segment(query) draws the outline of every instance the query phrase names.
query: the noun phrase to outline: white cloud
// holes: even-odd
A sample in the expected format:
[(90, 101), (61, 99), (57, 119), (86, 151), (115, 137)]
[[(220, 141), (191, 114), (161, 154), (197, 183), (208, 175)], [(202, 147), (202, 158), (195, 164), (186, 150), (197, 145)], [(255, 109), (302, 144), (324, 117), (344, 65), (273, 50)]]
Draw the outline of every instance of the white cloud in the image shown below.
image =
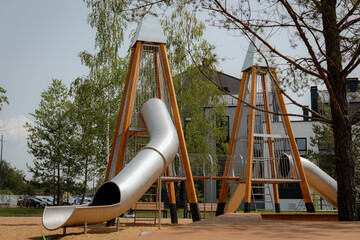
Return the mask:
[(17, 141), (25, 141), (28, 134), (25, 127), (24, 126), (26, 122), (32, 123), (32, 121), (28, 118), (22, 115), (19, 115), (19, 116), (7, 119), (4, 120), (0, 119), (0, 134), (5, 136), (3, 140), (16, 142)]

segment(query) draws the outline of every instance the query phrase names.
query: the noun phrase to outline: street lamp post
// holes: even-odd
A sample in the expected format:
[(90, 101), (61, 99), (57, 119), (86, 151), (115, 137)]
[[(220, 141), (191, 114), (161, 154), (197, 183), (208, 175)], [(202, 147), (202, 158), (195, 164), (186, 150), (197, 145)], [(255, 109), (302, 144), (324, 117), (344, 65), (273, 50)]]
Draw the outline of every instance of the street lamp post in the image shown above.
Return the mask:
[[(184, 214), (184, 218), (188, 217), (187, 216), (187, 207), (186, 188), (184, 180), (182, 183), (183, 185), (183, 198)], [(187, 135), (186, 132), (186, 128), (187, 124), (191, 121), (191, 118), (189, 117), (185, 117), (184, 120), (184, 134), (185, 142), (186, 144), (186, 139)]]

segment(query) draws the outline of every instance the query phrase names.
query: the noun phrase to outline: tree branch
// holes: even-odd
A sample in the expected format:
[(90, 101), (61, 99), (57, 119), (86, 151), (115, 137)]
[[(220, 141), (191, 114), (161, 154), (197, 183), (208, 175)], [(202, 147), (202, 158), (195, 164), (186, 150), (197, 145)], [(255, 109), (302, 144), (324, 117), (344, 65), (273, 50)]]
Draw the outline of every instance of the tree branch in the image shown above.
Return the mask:
[(282, 0), (281, 2), (285, 8), (295, 24), (300, 36), (308, 50), (309, 53), (313, 61), (315, 66), (321, 77), (320, 78), (325, 80), (327, 78), (325, 74), (324, 70), (319, 62), (313, 49), (312, 46), (307, 38), (305, 33), (301, 27), (300, 24), (297, 19), (298, 19), (298, 15), (297, 14), (286, 0)]
[[(227, 95), (239, 101), (249, 107), (258, 111), (262, 112), (276, 115), (281, 116), (289, 116), (305, 118), (330, 124), (332, 124), (332, 122), (331, 121), (327, 119), (322, 117), (312, 110), (298, 103), (293, 100), (293, 103), (296, 103), (296, 105), (301, 107), (302, 109), (306, 109), (311, 112), (314, 112), (318, 117), (307, 116), (298, 114), (291, 114), (287, 113), (287, 114), (269, 111), (258, 108), (237, 97), (230, 93), (224, 90), (224, 88), (219, 86), (219, 85), (206, 74), (196, 62), (194, 58), (189, 49), (187, 49), (187, 51), (193, 63), (204, 77), (214, 85), (222, 92)], [(274, 76), (271, 77), (275, 80)], [(279, 88), (282, 92), (283, 94), (283, 91)]]
[[(335, 64), (329, 56), (323, 51), (317, 38), (313, 31), (311, 29), (301, 16), (300, 16), (295, 12), (294, 12), (298, 17), (303, 24), (304, 24), (305, 28), (309, 30), (310, 34), (313, 36), (313, 40), (314, 39), (319, 51), (326, 59), (328, 61), (334, 66), (335, 66)], [(323, 68), (320, 69), (323, 69), (328, 75), (328, 71)], [(299, 22), (298, 27), (299, 25), (301, 30), (303, 30)], [(317, 63), (321, 66), (320, 62)], [(306, 36), (305, 37), (307, 40)]]
[(360, 109), (356, 109), (358, 110), (353, 114), (352, 115), (350, 118), (350, 123), (351, 125), (355, 125), (356, 123), (360, 122)]
[(326, 80), (326, 76), (324, 74), (320, 74), (310, 70), (302, 66), (295, 61), (284, 55), (271, 46), (268, 42), (261, 37), (245, 23), (231, 14), (227, 11), (225, 9), (218, 0), (213, 0), (217, 5), (220, 9), (212, 9), (212, 11), (215, 11), (220, 13), (224, 15), (235, 24), (236, 22), (240, 24), (244, 29), (242, 29), (239, 25), (239, 29), (244, 32), (245, 32), (245, 30), (249, 32), (253, 35), (265, 45), (272, 52), (288, 62), (288, 63), (293, 65), (297, 68), (303, 72), (318, 78), (321, 79)]
[(360, 18), (357, 18), (352, 20), (348, 22), (347, 22), (344, 24), (339, 28), (339, 32), (343, 31), (343, 30), (347, 29), (351, 26), (359, 22), (360, 22)]
[[(266, 69), (270, 76), (272, 81), (275, 85), (275, 87), (279, 89), (281, 93), (295, 105), (310, 112), (315, 116), (317, 120), (322, 119), (325, 121), (323, 122), (331, 123), (331, 120), (329, 120), (323, 117), (316, 112), (309, 108), (301, 104), (300, 104), (291, 97), (282, 89), (277, 81), (278, 78), (275, 76), (273, 75), (276, 74), (273, 69), (272, 71), (273, 68), (271, 68), (267, 59), (257, 46), (249, 36), (245, 33), (252, 43), (256, 49), (258, 51), (265, 61), (267, 68), (268, 69)], [(302, 59), (306, 62), (308, 61), (306, 59)]]
[(287, 10), (290, 16), (293, 20), (297, 26), (297, 28), (302, 39), (306, 45), (311, 56), (312, 56), (315, 66), (318, 70), (322, 80), (323, 80), (328, 90), (330, 96), (330, 100), (331, 100), (334, 106), (334, 108), (338, 115), (344, 118), (344, 114), (342, 112), (339, 104), (335, 96), (334, 92), (330, 83), (315, 55), (312, 48), (310, 43), (308, 41), (305, 34), (299, 25), (297, 19), (296, 15), (290, 4), (285, 0), (280, 1), (282, 2), (284, 6)]
[[(359, 8), (360, 2), (360, 1), (357, 1), (353, 6), (353, 8), (341, 19), (337, 25), (339, 32), (340, 32), (345, 29), (349, 26), (353, 24), (353, 23), (350, 22), (353, 22), (355, 19), (349, 22), (345, 22), (349, 19), (348, 18), (352, 16), (355, 11)], [(360, 18), (357, 18), (357, 22), (358, 21), (360, 21)]]
[(354, 54), (354, 55), (347, 65), (342, 71), (341, 74), (344, 76), (346, 76), (351, 72), (359, 65), (360, 61), (360, 56), (359, 58), (360, 52), (360, 44), (358, 44), (358, 46)]

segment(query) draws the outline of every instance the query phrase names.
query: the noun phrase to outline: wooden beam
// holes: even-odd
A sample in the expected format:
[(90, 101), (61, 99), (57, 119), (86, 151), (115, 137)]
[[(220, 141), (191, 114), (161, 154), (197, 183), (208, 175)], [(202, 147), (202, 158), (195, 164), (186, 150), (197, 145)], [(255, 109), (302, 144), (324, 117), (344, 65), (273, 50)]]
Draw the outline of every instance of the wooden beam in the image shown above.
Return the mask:
[[(236, 149), (236, 142), (234, 147), (235, 138), (237, 137), (241, 123), (241, 117), (240, 110), (244, 104), (240, 101), (237, 102), (237, 103), (232, 129), (230, 138), (228, 151), (223, 176), (225, 177), (228, 175), (229, 167), (234, 151), (232, 150)], [(216, 214), (217, 216), (223, 214), (227, 197), (227, 195), (229, 187), (229, 183), (226, 181), (222, 181), (220, 192), (219, 196), (217, 209)], [(246, 95), (244, 92), (246, 91), (247, 80), (246, 75), (247, 77), (247, 71), (243, 72), (238, 95), (238, 98), (242, 100), (244, 95), (245, 97)]]
[[(312, 199), (308, 185), (307, 179), (303, 168), (299, 153), (295, 139), (290, 121), (288, 116), (284, 115), (283, 118), (287, 133), (289, 137), (290, 144), (290, 148), (296, 163), (301, 181), (299, 184), (301, 189), (304, 201), (308, 212), (315, 212)], [(279, 101), (280, 108), (282, 113), (287, 115), (287, 111), (283, 97), (280, 91), (280, 89), (276, 88), (276, 94)], [(277, 75), (275, 71), (273, 71), (273, 74), (277, 82)]]
[(168, 58), (167, 56), (165, 44), (159, 44), (163, 65), (165, 75), (169, 92), (170, 99), (174, 120), (179, 140), (180, 153), (182, 158), (186, 177), (185, 184), (188, 198), (189, 202), (194, 209), (192, 212), (193, 221), (201, 220), (200, 215), (196, 193), (191, 170), (190, 163), (187, 150), (179, 112), (178, 106), (177, 104), (175, 91), (171, 74)]
[[(247, 159), (246, 170), (245, 196), (244, 212), (250, 212), (251, 195), (252, 181), (252, 173), (253, 151), (254, 138), (255, 118), (255, 110), (254, 108), (250, 108), (249, 118), (248, 137)], [(257, 81), (256, 68), (254, 65), (252, 68), (252, 73), (251, 92), (250, 105), (255, 107), (256, 103), (256, 87)]]
[(133, 62), (130, 79), (129, 80), (129, 85), (126, 96), (126, 103), (121, 134), (119, 152), (117, 158), (117, 162), (115, 174), (116, 175), (119, 173), (122, 168), (125, 156), (126, 147), (127, 141), (127, 137), (130, 123), (131, 113), (133, 106), (134, 98), (136, 89), (136, 85), (138, 73), (140, 62), (142, 46), (142, 42), (138, 41), (136, 44), (135, 49), (134, 61)]
[(115, 131), (113, 138), (112, 146), (108, 162), (105, 178), (105, 182), (109, 180), (109, 176), (116, 146), (116, 143), (119, 132), (122, 117), (124, 108), (125, 101), (127, 93), (127, 89), (129, 84), (129, 80), (131, 73), (131, 69), (132, 69), (135, 52), (135, 48), (132, 48), (130, 60), (127, 74), (123, 91), (123, 93), (120, 108), (117, 120)]
[[(270, 136), (268, 139), (268, 147), (269, 151), (270, 161), (271, 172), (272, 178), (276, 178), (276, 172), (275, 165), (274, 160), (275, 162), (274, 146), (272, 142), (272, 138)], [(270, 111), (269, 99), (267, 82), (266, 81), (265, 75), (263, 72), (261, 75), (261, 80), (263, 91), (264, 110), (266, 111)], [(273, 184), (273, 188), (275, 207), (275, 211), (278, 212), (280, 211), (280, 202), (279, 195), (278, 184)], [(272, 134), (272, 127), (270, 115), (268, 112), (265, 112), (266, 128), (267, 134)]]

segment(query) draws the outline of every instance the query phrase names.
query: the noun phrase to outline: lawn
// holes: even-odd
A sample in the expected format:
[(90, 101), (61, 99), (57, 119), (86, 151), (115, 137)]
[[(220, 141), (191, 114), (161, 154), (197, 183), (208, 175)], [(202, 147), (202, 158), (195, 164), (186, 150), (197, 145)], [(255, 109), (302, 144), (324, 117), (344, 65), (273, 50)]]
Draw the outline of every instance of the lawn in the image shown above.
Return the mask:
[(43, 208), (36, 208), (24, 207), (20, 208), (20, 207), (15, 208), (5, 207), (0, 207), (0, 217), (41, 217), (43, 212)]
[[(20, 207), (14, 208), (4, 207), (0, 207), (0, 217), (41, 217), (43, 213), (43, 208), (22, 207), (21, 209)], [(154, 217), (154, 213), (152, 212), (147, 212), (149, 213), (143, 212), (139, 212), (138, 214), (137, 212), (137, 217), (141, 218), (146, 217), (144, 218), (149, 218)], [(183, 218), (183, 209), (179, 209), (177, 213), (177, 214), (179, 218)], [(207, 218), (211, 217), (210, 213), (206, 213), (206, 218)], [(168, 208), (167, 210), (168, 214), (167, 217), (170, 218), (170, 213)], [(203, 212), (201, 212), (201, 217), (203, 218), (204, 217)], [(215, 215), (215, 211), (214, 210), (213, 215), (214, 216)]]

